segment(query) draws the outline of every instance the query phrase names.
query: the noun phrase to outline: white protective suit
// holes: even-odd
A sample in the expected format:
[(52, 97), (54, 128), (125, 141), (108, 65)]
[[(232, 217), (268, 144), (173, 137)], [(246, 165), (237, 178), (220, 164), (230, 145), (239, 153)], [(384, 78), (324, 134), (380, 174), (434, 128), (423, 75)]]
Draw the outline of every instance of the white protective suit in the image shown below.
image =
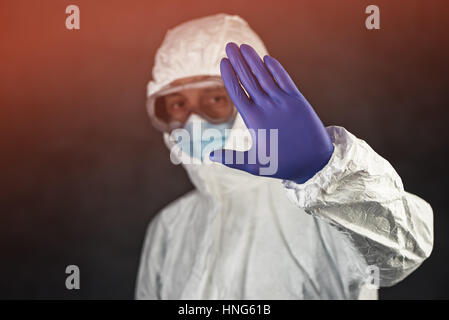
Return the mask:
[[(401, 179), (389, 163), (370, 148), (366, 142), (357, 138), (342, 127), (331, 126), (327, 129), (335, 148), (329, 163), (306, 183), (302, 184), (265, 177), (258, 177), (214, 163), (210, 164), (184, 165), (196, 189), (171, 204), (155, 216), (148, 229), (142, 253), (136, 288), (136, 298), (143, 299), (342, 299), (375, 298), (378, 290), (367, 288), (366, 283), (375, 272), (369, 265), (380, 269), (380, 286), (390, 286), (400, 281), (417, 268), (431, 254), (433, 243), (433, 214), (430, 205), (420, 198), (404, 191)], [(197, 75), (219, 75), (219, 62), (224, 55), (226, 42), (248, 43), (261, 55), (267, 54), (263, 43), (242, 18), (221, 14), (185, 23), (169, 31), (156, 56), (153, 78), (148, 87), (148, 94), (152, 94), (176, 79)], [(237, 116), (231, 135), (238, 131), (237, 138), (246, 139), (238, 128), (247, 130), (241, 118)], [(169, 148), (176, 148), (169, 141), (166, 133), (165, 140)], [(229, 138), (226, 148), (239, 147), (229, 145), (234, 139)]]

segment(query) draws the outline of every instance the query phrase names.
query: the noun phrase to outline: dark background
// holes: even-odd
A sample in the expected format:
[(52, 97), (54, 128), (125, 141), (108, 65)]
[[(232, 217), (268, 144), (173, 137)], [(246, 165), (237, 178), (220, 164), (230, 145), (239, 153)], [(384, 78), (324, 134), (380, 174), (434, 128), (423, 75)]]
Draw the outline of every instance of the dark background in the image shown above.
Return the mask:
[[(271, 54), (282, 62), (325, 123), (343, 126), (364, 140), (392, 163), (402, 177), (406, 189), (422, 197), (433, 206), (435, 217), (435, 244), (433, 254), (418, 270), (397, 286), (381, 290), (380, 298), (449, 298), (448, 251), (449, 246), (446, 186), (448, 182), (447, 147), (449, 27), (447, 1), (336, 1), (311, 0), (285, 1), (121, 1), (5, 0), (0, 3), (0, 298), (132, 298), (142, 241), (147, 224), (159, 209), (192, 188), (182, 168), (171, 164), (159, 133), (152, 129), (145, 110), (145, 88), (151, 74), (154, 54), (168, 28), (189, 19), (220, 12), (242, 15), (264, 40)], [(369, 31), (364, 27), (365, 9), (368, 4), (377, 4), (381, 11), (381, 30)], [(78, 4), (81, 11), (81, 30), (70, 31), (65, 28), (65, 7), (70, 4)], [(65, 266), (77, 264), (81, 271), (81, 289), (73, 292), (65, 289)]]

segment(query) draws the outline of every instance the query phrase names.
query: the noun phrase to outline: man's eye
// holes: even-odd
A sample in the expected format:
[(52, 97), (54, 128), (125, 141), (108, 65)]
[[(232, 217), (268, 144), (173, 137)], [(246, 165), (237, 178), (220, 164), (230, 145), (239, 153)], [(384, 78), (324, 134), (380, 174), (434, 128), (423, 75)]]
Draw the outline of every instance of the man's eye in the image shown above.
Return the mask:
[(183, 101), (179, 101), (179, 102), (172, 103), (171, 106), (172, 109), (176, 109), (175, 110), (184, 108), (185, 104)]
[(220, 103), (226, 101), (226, 97), (222, 96), (214, 96), (210, 98), (210, 102), (215, 104)]

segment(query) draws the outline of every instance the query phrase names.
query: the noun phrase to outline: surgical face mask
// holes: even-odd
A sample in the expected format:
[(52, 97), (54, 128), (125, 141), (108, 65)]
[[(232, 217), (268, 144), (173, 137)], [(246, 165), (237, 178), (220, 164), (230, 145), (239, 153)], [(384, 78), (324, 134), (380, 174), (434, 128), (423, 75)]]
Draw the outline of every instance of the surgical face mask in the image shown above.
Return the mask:
[(224, 148), (229, 135), (230, 130), (234, 124), (235, 117), (224, 123), (217, 124), (213, 124), (205, 120), (196, 114), (192, 114), (186, 122), (183, 128), (174, 130), (171, 135), (175, 142), (185, 154), (191, 157), (202, 161), (214, 150), (218, 150)]

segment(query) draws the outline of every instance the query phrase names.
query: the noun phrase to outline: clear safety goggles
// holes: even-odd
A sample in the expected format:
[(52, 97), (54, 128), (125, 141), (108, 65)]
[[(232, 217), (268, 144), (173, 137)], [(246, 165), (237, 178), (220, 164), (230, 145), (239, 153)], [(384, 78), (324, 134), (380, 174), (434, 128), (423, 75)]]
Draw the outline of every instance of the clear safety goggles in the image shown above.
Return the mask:
[[(163, 132), (170, 132), (175, 129), (182, 128), (191, 114), (195, 113), (210, 123), (217, 124), (228, 122), (236, 115), (236, 110), (228, 94), (222, 81), (221, 77), (210, 77), (205, 80), (174, 86), (169, 85), (163, 88), (156, 93), (148, 97), (147, 102), (147, 109), (153, 125), (159, 130)], [(190, 89), (198, 89), (194, 95), (194, 104), (185, 92)]]

